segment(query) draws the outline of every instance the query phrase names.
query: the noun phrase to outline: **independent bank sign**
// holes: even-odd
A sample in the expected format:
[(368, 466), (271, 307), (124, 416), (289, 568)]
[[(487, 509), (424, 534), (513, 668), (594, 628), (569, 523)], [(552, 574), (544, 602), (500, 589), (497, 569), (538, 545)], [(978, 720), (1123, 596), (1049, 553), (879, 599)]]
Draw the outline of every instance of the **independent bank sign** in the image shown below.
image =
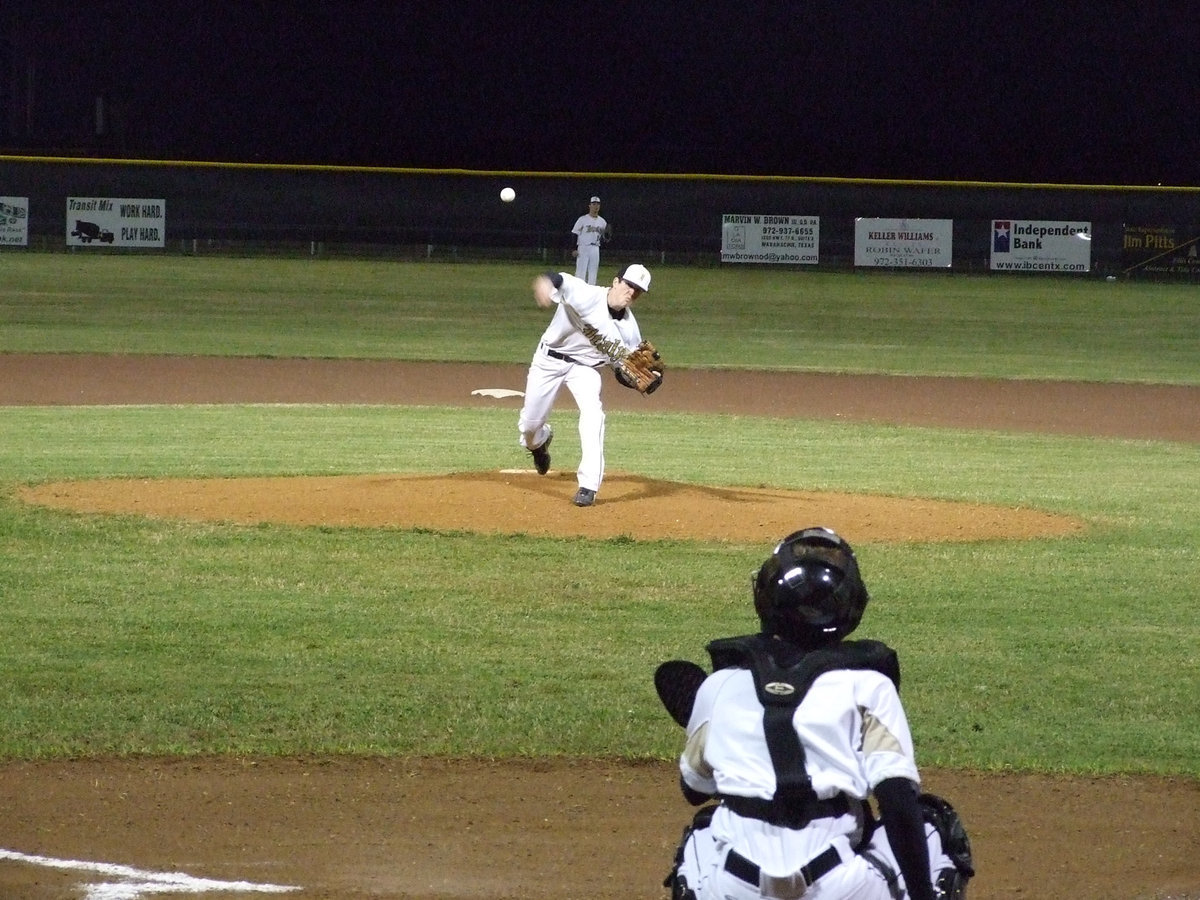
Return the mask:
[(165, 199), (83, 197), (68, 197), (66, 201), (66, 242), (68, 246), (91, 247), (126, 247), (161, 248), (165, 246)]
[(990, 265), (993, 271), (1060, 272), (1090, 272), (1092, 234), (1090, 222), (1045, 221), (1037, 220), (993, 220)]

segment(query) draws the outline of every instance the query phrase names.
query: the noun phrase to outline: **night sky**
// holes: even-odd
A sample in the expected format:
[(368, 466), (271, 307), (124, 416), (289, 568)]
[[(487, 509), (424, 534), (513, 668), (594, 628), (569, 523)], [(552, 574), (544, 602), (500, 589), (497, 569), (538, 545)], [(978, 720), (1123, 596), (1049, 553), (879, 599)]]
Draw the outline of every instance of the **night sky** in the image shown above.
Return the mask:
[[(7, 152), (79, 150), (120, 157), (505, 170), (745, 174), (1105, 184), (1200, 185), (1200, 19), (1188, 3), (1028, 3), (960, 2), (712, 3), (598, 2), (526, 3), (234, 2), (2, 0), (3, 116), (0, 145)], [(97, 98), (102, 98), (103, 134), (97, 134)]]

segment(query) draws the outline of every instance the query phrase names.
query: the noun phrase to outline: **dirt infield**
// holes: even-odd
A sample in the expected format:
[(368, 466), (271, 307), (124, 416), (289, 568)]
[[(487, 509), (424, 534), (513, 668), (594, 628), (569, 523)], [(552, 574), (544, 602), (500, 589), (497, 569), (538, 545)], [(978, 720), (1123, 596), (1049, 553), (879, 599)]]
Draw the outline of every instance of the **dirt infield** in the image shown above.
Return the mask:
[[(166, 892), (233, 898), (292, 885), (311, 898), (662, 898), (660, 883), (688, 809), (678, 794), (671, 764), (629, 764), (606, 760), (257, 759), (205, 758), (0, 763), (0, 897), (15, 900), (119, 900)], [(684, 536), (685, 522), (718, 518), (719, 529), (758, 539), (811, 516), (854, 533), (889, 522), (885, 539), (969, 539), (980, 535), (1058, 533), (1083, 526), (1073, 520), (1002, 508), (926, 503), (871, 509), (868, 499), (764, 490), (711, 491), (614, 473), (596, 507), (584, 513), (565, 503), (574, 479), (556, 470), (543, 480), (525, 471), (462, 474), (449, 479), (378, 478), (366, 502), (360, 479), (321, 479), (297, 491), (268, 478), (258, 484), (187, 481), (119, 485), (129, 506), (115, 505), (111, 483), (45, 485), (27, 495), (32, 502), (239, 521), (380, 522), (463, 528), (461, 490), (487, 488), (493, 495), (465, 521), (480, 528), (493, 508), (523, 527), (537, 521), (551, 532), (605, 534), (621, 507), (654, 497), (676, 513), (648, 526), (655, 535)], [(971, 829), (980, 875), (971, 885), (972, 900), (1027, 897), (1102, 900), (1200, 899), (1200, 784), (1190, 779), (1082, 778), (925, 771), (927, 788), (952, 798)], [(1200, 388), (748, 373), (673, 372), (654, 408), (1200, 442)], [(0, 355), (0, 404), (295, 402), (494, 405), (498, 400), (470, 394), (477, 387), (522, 388), (524, 368), (375, 362)], [(646, 398), (610, 388), (609, 409), (647, 408)]]
[[(1200, 441), (1199, 388), (1186, 386), (837, 375), (826, 374), (672, 370), (663, 389), (650, 398), (611, 388), (605, 391), (607, 408), (809, 418), (1191, 442)], [(494, 406), (497, 401), (469, 393), (477, 387), (524, 388), (524, 366), (479, 364), (395, 363), (386, 361), (188, 357), (0, 354), (0, 405), (65, 405), (185, 403), (362, 403)]]

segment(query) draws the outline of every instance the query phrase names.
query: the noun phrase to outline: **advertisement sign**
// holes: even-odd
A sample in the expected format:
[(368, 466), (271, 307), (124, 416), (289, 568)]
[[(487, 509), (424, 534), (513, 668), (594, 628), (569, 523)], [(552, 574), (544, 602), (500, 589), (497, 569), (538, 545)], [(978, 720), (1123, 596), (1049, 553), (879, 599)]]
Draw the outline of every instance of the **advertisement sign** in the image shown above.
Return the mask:
[(29, 203), (27, 197), (10, 197), (0, 196), (0, 245), (28, 246), (28, 215)]
[(819, 217), (794, 215), (724, 214), (722, 220), (721, 262), (817, 264), (819, 260)]
[(993, 220), (990, 266), (995, 271), (1088, 272), (1091, 267), (1091, 223), (1030, 220)]
[(952, 263), (952, 219), (919, 219), (855, 218), (854, 266), (894, 267), (949, 268)]
[(66, 200), (66, 242), (68, 246), (165, 247), (165, 199), (72, 197)]
[(1158, 274), (1181, 275), (1193, 278), (1200, 277), (1200, 235), (1190, 234), (1187, 229), (1165, 226), (1137, 226), (1125, 224), (1123, 234), (1122, 269)]

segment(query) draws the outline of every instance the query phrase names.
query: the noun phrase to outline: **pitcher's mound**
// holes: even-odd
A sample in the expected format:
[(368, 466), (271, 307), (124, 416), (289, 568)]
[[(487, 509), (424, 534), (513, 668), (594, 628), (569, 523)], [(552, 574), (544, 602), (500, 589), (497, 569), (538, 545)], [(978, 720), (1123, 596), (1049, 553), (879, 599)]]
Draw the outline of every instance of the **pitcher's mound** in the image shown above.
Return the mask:
[(426, 476), (384, 475), (210, 479), (104, 480), (56, 482), (20, 489), (21, 498), (30, 503), (85, 512), (138, 514), (147, 516), (254, 524), (268, 522), (310, 526), (411, 527), (492, 533), (649, 539), (688, 539), (768, 543), (797, 528), (818, 524), (833, 528), (854, 541), (959, 541), (1065, 535), (1087, 527), (1079, 519), (1026, 509), (915, 498), (743, 487), (715, 487), (656, 480), (620, 473), (607, 475), (594, 507), (580, 509), (569, 502), (577, 486), (572, 472), (540, 476), (526, 470)]

